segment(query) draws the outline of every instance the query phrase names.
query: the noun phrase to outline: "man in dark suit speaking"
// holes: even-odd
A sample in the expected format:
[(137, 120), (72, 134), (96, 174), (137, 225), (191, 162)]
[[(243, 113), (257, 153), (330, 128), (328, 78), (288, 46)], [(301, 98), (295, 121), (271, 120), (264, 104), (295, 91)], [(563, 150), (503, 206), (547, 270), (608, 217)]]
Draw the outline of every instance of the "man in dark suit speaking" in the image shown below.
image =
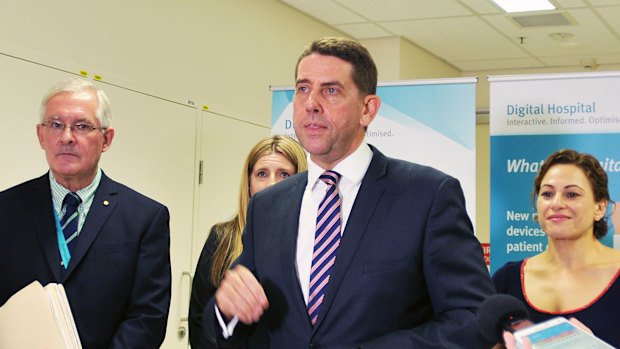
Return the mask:
[(309, 154), (309, 169), (253, 196), (247, 212), (247, 223), (243, 237), (243, 251), (235, 266), (227, 274), (204, 312), (205, 328), (213, 343), (221, 347), (241, 347), (247, 344), (253, 348), (477, 348), (478, 332), (476, 318), (477, 309), (483, 300), (494, 292), (480, 246), (466, 212), (462, 189), (456, 179), (429, 167), (389, 158), (364, 141), (366, 128), (377, 115), (381, 102), (376, 94), (377, 70), (369, 52), (356, 41), (326, 37), (313, 43), (302, 54), (297, 63), (294, 103), (294, 130), (300, 142)]
[(100, 348), (158, 348), (163, 341), (169, 308), (171, 280), (169, 249), (169, 213), (166, 207), (107, 177), (98, 166), (101, 154), (108, 150), (114, 138), (109, 102), (104, 92), (86, 80), (74, 78), (61, 82), (44, 97), (41, 107), (41, 121), (36, 128), (40, 146), (44, 150), (50, 170), (45, 175), (18, 185), (0, 193), (0, 304), (35, 279), (44, 285), (51, 282), (63, 283), (82, 344), (85, 349)]

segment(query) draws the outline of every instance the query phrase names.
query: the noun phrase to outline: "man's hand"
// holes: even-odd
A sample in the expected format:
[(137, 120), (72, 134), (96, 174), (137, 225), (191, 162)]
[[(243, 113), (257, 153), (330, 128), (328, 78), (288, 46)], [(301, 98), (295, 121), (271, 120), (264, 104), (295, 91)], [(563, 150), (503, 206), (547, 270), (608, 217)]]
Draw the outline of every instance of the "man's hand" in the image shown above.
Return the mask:
[(232, 269), (227, 271), (215, 294), (215, 298), (216, 304), (220, 312), (227, 322), (235, 316), (243, 323), (248, 325), (258, 321), (268, 307), (269, 303), (262, 287), (256, 278), (248, 269), (241, 265), (238, 265)]

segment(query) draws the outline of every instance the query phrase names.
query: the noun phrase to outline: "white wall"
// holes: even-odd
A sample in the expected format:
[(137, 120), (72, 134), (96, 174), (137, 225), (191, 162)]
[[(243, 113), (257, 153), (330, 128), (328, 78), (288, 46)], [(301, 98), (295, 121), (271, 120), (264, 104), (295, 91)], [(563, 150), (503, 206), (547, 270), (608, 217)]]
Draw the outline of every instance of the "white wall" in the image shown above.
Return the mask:
[(372, 54), (379, 71), (379, 81), (385, 81), (420, 79), (456, 77), (460, 76), (460, 71), (447, 63), (408, 41), (397, 37), (383, 38), (362, 40), (362, 42)]
[(342, 34), (302, 15), (277, 1), (269, 0), (173, 0), (91, 1), (63, 0), (48, 2), (28, 0), (18, 1), (2, 0), (0, 15), (0, 52), (12, 54), (66, 69), (75, 72), (81, 70), (100, 75), (105, 80), (174, 99), (194, 99), (200, 105), (207, 104), (211, 110), (265, 125), (269, 125), (270, 105), (269, 85), (292, 84), (293, 71), (297, 56), (308, 42), (320, 36)]

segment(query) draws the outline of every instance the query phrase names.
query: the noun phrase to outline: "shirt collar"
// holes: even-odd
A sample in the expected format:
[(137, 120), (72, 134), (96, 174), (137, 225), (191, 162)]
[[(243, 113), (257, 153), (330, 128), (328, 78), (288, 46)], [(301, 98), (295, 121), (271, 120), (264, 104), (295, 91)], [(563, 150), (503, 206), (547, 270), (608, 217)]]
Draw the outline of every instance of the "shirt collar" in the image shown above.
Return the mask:
[[(49, 171), (49, 177), (53, 203), (55, 209), (59, 213), (62, 209), (62, 205), (64, 198), (70, 191), (57, 182), (56, 178), (53, 175), (52, 171)], [(94, 197), (94, 194), (101, 180), (102, 172), (100, 168), (99, 168), (93, 181), (86, 187), (81, 189), (76, 192), (80, 197), (83, 203), (88, 202)]]
[(369, 146), (363, 141), (358, 148), (351, 154), (340, 162), (332, 169), (323, 169), (310, 158), (308, 154), (308, 187), (313, 188), (321, 174), (327, 170), (333, 170), (339, 173), (342, 177), (344, 179), (351, 182), (355, 185), (359, 184), (362, 180), (369, 166), (373, 156), (373, 153)]

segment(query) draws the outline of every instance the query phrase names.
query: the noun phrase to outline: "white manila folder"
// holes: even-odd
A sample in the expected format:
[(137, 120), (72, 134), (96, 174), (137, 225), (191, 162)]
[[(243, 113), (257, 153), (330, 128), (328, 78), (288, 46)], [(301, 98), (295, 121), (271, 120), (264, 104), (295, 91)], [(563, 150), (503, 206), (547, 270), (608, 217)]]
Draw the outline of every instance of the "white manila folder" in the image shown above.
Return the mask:
[(34, 281), (13, 295), (0, 309), (0, 348), (49, 349), (82, 349), (81, 344), (64, 288), (61, 284), (51, 283), (43, 287), (38, 281)]

